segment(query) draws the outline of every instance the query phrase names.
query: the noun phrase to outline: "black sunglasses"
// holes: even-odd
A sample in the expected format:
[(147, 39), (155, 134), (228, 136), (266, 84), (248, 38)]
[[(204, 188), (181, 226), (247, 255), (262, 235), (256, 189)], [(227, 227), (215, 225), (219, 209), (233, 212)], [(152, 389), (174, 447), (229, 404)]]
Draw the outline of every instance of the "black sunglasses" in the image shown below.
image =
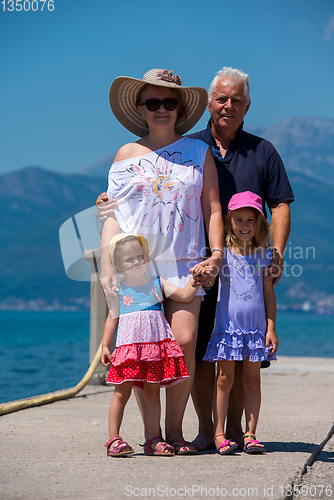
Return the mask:
[(151, 112), (156, 111), (160, 108), (161, 104), (162, 104), (167, 111), (172, 111), (176, 109), (177, 103), (177, 99), (175, 98), (166, 98), (161, 100), (154, 98), (150, 99), (148, 99), (144, 102), (140, 106), (146, 105), (146, 108)]

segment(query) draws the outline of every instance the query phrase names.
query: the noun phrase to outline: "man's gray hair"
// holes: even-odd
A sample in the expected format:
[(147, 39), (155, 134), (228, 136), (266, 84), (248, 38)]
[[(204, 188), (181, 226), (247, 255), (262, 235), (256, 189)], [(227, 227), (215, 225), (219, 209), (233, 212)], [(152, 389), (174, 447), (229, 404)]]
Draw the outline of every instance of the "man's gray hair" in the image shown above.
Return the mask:
[(244, 94), (247, 100), (247, 105), (250, 101), (250, 90), (249, 86), (250, 80), (249, 75), (238, 69), (233, 68), (229, 67), (224, 67), (219, 71), (218, 71), (215, 77), (211, 83), (208, 93), (208, 101), (211, 102), (212, 95), (216, 92), (217, 88), (217, 84), (219, 80), (225, 77), (229, 77), (235, 81), (242, 83), (244, 86)]

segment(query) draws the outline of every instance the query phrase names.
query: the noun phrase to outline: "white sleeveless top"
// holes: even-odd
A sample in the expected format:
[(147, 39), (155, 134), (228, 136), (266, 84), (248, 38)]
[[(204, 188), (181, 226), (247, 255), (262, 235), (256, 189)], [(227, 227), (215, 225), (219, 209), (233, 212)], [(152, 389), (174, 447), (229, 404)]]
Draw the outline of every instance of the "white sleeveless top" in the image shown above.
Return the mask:
[(118, 199), (118, 206), (115, 210), (115, 216), (123, 232), (145, 235), (164, 235), (168, 241), (163, 250), (155, 255), (156, 260), (175, 260), (187, 259), (196, 260), (205, 254), (205, 241), (201, 202), (201, 196), (203, 184), (203, 166), (208, 146), (200, 140), (185, 137), (159, 150), (146, 153), (145, 155), (114, 163), (111, 167), (108, 179), (108, 197)]

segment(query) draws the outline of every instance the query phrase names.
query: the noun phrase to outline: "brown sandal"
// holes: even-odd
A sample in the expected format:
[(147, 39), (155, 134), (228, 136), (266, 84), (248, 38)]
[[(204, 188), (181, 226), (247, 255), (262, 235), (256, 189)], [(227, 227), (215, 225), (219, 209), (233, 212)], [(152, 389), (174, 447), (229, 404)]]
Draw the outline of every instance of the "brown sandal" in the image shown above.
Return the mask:
[[(163, 439), (159, 436), (160, 437), (154, 437), (147, 441), (146, 441), (144, 445), (142, 445), (144, 448), (144, 452), (146, 456), (163, 456), (170, 457), (174, 456), (174, 448), (166, 442), (162, 440)], [(155, 449), (151, 448), (153, 443), (157, 443), (155, 447)]]
[(176, 440), (172, 440), (170, 444), (174, 447), (174, 450), (175, 454), (180, 455), (196, 455), (198, 454), (198, 450), (189, 442), (188, 442), (183, 439), (174, 439)]

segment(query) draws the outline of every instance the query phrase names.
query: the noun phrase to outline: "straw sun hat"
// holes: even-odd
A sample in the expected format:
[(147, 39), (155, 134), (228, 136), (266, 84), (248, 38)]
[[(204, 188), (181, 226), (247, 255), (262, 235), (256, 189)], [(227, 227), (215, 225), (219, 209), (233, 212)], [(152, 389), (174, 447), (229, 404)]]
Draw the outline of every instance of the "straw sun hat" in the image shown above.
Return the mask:
[(183, 135), (193, 127), (201, 117), (205, 110), (207, 105), (207, 93), (205, 89), (200, 87), (183, 87), (180, 77), (174, 74), (170, 71), (159, 69), (153, 69), (145, 73), (142, 80), (129, 77), (119, 77), (114, 80), (110, 88), (109, 97), (111, 108), (115, 116), (122, 125), (134, 134), (138, 136), (143, 137), (148, 134), (148, 127), (146, 122), (138, 111), (136, 102), (140, 92), (146, 84), (174, 89), (181, 91), (186, 105), (187, 112), (177, 119), (175, 126), (175, 133)]

